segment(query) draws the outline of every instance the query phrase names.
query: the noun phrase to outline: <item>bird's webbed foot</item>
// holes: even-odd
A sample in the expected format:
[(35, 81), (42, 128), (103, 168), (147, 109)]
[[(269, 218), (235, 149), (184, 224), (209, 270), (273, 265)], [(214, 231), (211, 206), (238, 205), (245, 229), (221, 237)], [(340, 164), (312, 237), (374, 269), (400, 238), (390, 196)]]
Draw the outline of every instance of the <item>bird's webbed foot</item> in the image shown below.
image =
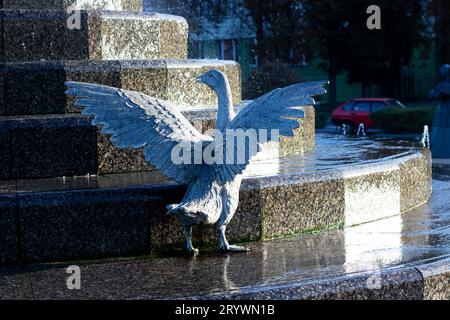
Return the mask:
[(192, 256), (196, 256), (199, 254), (199, 250), (193, 247), (192, 242), (192, 226), (190, 225), (184, 224), (183, 227), (183, 229), (185, 237), (185, 243), (184, 248), (187, 254), (191, 255)]
[(185, 250), (187, 254), (193, 256), (197, 256), (199, 254), (199, 250), (198, 249), (193, 247), (192, 244), (185, 246)]
[(235, 253), (242, 252), (247, 252), (251, 251), (247, 248), (242, 246), (232, 245), (230, 245), (227, 240), (225, 235), (226, 231), (226, 225), (221, 225), (218, 229), (219, 243), (219, 247), (221, 251), (225, 253), (228, 252), (237, 252)]

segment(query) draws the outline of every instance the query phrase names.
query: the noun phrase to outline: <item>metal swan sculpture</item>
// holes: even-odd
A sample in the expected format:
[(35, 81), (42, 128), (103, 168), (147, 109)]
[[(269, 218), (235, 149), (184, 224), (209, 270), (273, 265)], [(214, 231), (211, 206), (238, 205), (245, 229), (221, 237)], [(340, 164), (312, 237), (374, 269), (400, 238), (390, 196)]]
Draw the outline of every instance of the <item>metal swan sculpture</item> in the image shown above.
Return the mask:
[[(92, 124), (102, 126), (101, 133), (110, 135), (111, 142), (120, 148), (143, 148), (145, 159), (169, 178), (189, 187), (180, 204), (167, 205), (168, 213), (176, 216), (182, 224), (185, 238), (185, 250), (196, 256), (199, 251), (192, 246), (192, 226), (198, 224), (216, 224), (220, 249), (226, 252), (246, 252), (246, 248), (229, 244), (226, 238), (226, 229), (238, 206), (242, 174), (253, 156), (261, 150), (263, 143), (277, 139), (278, 135), (293, 136), (293, 130), (299, 127), (298, 118), (304, 117), (304, 112), (298, 107), (316, 103), (311, 96), (324, 94), (327, 81), (296, 84), (285, 88), (275, 90), (251, 102), (236, 115), (233, 106), (231, 89), (226, 75), (218, 70), (211, 70), (196, 79), (215, 91), (218, 97), (218, 113), (215, 132), (220, 134), (206, 135), (196, 130), (173, 104), (141, 93), (95, 84), (75, 82), (65, 82), (68, 89), (65, 94), (76, 97), (75, 106), (84, 107), (82, 114), (93, 116)], [(174, 161), (174, 151), (181, 146), (195, 155), (195, 151), (223, 150), (222, 159), (229, 159), (230, 148), (223, 148), (232, 138), (227, 132), (251, 130), (256, 133), (256, 149), (252, 144), (251, 139), (244, 139), (242, 146), (234, 146), (232, 161), (200, 161)]]

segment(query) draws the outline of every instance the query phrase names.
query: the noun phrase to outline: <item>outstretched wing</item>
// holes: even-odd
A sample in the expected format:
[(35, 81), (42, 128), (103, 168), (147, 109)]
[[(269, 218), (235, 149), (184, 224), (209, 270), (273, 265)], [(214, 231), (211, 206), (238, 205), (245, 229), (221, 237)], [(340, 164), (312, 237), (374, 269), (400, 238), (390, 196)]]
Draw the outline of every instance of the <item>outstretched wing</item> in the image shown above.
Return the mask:
[(75, 106), (84, 107), (82, 114), (94, 117), (92, 123), (96, 125), (102, 125), (101, 133), (111, 135), (110, 139), (113, 144), (120, 148), (143, 148), (145, 159), (168, 177), (180, 183), (189, 183), (194, 180), (197, 174), (198, 166), (187, 163), (176, 164), (172, 158), (172, 149), (180, 144), (193, 150), (195, 144), (202, 144), (206, 141), (212, 141), (212, 139), (198, 132), (188, 121), (175, 106), (167, 102), (136, 92), (101, 85), (76, 82), (66, 82), (68, 89), (65, 94), (76, 97)]
[[(304, 112), (298, 107), (309, 105), (314, 105), (315, 103), (313, 96), (326, 93), (324, 87), (329, 81), (302, 83), (275, 90), (255, 100), (237, 114), (227, 127), (229, 134), (224, 136), (223, 146), (227, 146), (230, 139), (235, 139), (234, 143), (229, 145), (235, 145), (234, 150), (227, 150), (225, 152), (235, 151), (233, 157), (227, 156), (233, 160), (223, 164), (219, 164), (215, 165), (215, 171), (217, 179), (221, 182), (231, 181), (237, 175), (242, 173), (245, 169), (254, 155), (261, 150), (260, 144), (269, 141), (277, 139), (279, 135), (286, 136), (294, 136), (293, 130), (299, 127), (298, 118), (304, 118)], [(241, 144), (232, 133), (240, 128), (245, 132), (256, 135), (256, 139), (247, 138)], [(272, 130), (276, 130), (277, 134), (271, 134)], [(252, 145), (256, 140), (256, 146)]]

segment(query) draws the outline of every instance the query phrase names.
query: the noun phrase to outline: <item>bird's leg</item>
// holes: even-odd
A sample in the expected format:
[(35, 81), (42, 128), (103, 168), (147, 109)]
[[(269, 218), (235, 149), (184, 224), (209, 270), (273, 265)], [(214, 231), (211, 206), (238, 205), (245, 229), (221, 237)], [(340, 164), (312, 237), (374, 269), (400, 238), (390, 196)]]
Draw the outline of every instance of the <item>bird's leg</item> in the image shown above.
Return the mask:
[(191, 254), (195, 256), (199, 254), (199, 250), (195, 248), (193, 248), (192, 241), (192, 225), (187, 224), (183, 224), (183, 229), (185, 240), (185, 249)]
[(247, 248), (240, 246), (234, 245), (230, 245), (227, 240), (225, 234), (227, 225), (222, 225), (218, 228), (219, 246), (220, 250), (226, 252), (247, 252), (251, 251)]

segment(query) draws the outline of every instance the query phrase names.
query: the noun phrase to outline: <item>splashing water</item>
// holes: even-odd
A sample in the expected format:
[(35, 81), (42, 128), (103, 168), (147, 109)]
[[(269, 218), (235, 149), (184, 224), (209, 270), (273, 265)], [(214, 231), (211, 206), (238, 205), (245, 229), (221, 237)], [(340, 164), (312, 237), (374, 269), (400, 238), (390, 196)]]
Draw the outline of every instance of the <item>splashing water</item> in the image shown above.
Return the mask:
[(430, 143), (429, 126), (427, 125), (425, 125), (422, 139), (422, 144), (424, 148), (430, 148)]
[(364, 123), (360, 123), (357, 131), (357, 136), (366, 136), (365, 127)]

